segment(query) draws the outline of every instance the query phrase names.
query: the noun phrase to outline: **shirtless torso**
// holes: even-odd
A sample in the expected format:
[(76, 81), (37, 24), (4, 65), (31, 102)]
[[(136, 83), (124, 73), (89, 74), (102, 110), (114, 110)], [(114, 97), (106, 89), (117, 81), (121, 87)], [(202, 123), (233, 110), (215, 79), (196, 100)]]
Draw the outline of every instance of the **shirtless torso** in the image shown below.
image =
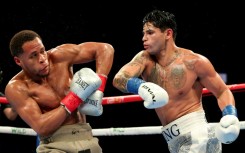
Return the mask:
[[(215, 69), (211, 62), (204, 56), (182, 47), (178, 47), (175, 43), (177, 32), (177, 25), (174, 14), (167, 12), (158, 10), (154, 10), (146, 14), (143, 20), (143, 36), (142, 38), (144, 49), (136, 54), (131, 61), (125, 64), (118, 72), (115, 76), (113, 81), (113, 85), (122, 92), (139, 94), (143, 98), (155, 103), (160, 101), (155, 100), (156, 95), (166, 95), (162, 92), (159, 94), (159, 90), (155, 90), (158, 86), (166, 91), (168, 95), (168, 102), (155, 109), (163, 127), (163, 134), (167, 133), (165, 138), (168, 143), (172, 140), (169, 144), (169, 152), (186, 152), (187, 146), (190, 152), (206, 152), (205, 148), (212, 146), (211, 148), (216, 147), (218, 151), (211, 150), (218, 153), (221, 149), (220, 143), (210, 145), (209, 141), (217, 141), (216, 136), (221, 142), (228, 143), (233, 142), (237, 137), (239, 133), (239, 129), (234, 96)], [(221, 111), (223, 116), (221, 120), (222, 124), (219, 124), (214, 136), (214, 130), (209, 130), (202, 104), (202, 93), (204, 87), (211, 92), (217, 100), (217, 103)], [(204, 141), (199, 141), (198, 129), (200, 125), (204, 125), (202, 130), (206, 134), (201, 138)], [(142, 87), (147, 91), (151, 95), (141, 94)], [(230, 121), (229, 126), (222, 126), (227, 124), (223, 124), (226, 119)], [(228, 132), (234, 132), (234, 137), (230, 138)], [(186, 134), (192, 134), (193, 138), (187, 139)], [(199, 147), (193, 146), (193, 151), (190, 146), (194, 143)], [(167, 96), (162, 96), (160, 99), (164, 100)], [(233, 127), (237, 130), (235, 133)], [(177, 130), (171, 132), (168, 130)], [(151, 87), (150, 83), (154, 83)], [(211, 132), (208, 135), (207, 131)]]
[[(73, 65), (87, 63), (95, 60), (96, 70), (94, 71), (98, 74), (108, 75), (112, 66), (114, 51), (113, 47), (110, 44), (93, 42), (87, 42), (79, 44), (63, 44), (47, 51), (46, 50), (40, 38), (34, 31), (24, 30), (17, 34), (11, 41), (11, 46), (12, 54), (17, 65), (19, 65), (22, 69), (19, 73), (14, 76), (8, 83), (5, 89), (5, 94), (7, 99), (18, 114), (29, 126), (41, 136), (48, 136), (53, 134), (61, 125), (74, 124), (79, 122), (84, 123), (86, 122), (85, 115), (80, 115), (80, 112), (76, 110), (70, 114), (61, 104), (62, 99), (64, 99), (70, 90), (70, 84), (73, 77)], [(26, 42), (22, 40), (26, 38)]]
[[(175, 53), (172, 60), (167, 65), (163, 67), (160, 62), (157, 62), (149, 56), (148, 61), (146, 59), (146, 67), (142, 75), (145, 80), (156, 83), (165, 89), (168, 93), (170, 98), (168, 103), (165, 107), (161, 107), (156, 109), (157, 114), (162, 124), (164, 125), (186, 114), (197, 110), (202, 109), (202, 105), (201, 100), (203, 87), (199, 81), (197, 75), (195, 71), (195, 65), (199, 63), (204, 62), (200, 55), (194, 54), (192, 51), (181, 48), (179, 48)], [(145, 51), (143, 54), (148, 55)]]
[[(69, 91), (70, 80), (71, 80), (73, 75), (73, 71), (72, 67), (68, 67), (68, 63), (56, 63), (53, 61), (54, 57), (48, 53), (49, 59), (50, 68), (50, 72), (48, 76), (44, 79), (40, 81), (36, 82), (32, 80), (25, 76), (26, 75), (22, 72), (21, 72), (15, 76), (12, 80), (19, 82), (21, 87), (26, 93), (28, 95), (36, 102), (40, 109), (42, 113), (46, 113), (60, 106), (60, 102), (65, 96)], [(81, 122), (85, 121), (84, 115), (80, 118), (78, 113), (73, 113), (72, 115), (68, 116), (64, 122), (61, 124), (72, 124), (77, 123), (79, 118)], [(29, 104), (24, 104), (27, 105)]]

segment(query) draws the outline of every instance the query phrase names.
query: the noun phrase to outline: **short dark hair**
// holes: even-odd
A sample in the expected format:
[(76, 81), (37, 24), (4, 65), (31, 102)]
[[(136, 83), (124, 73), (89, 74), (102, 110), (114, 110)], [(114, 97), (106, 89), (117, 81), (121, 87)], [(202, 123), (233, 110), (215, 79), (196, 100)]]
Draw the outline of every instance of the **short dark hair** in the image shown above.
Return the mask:
[(17, 56), (17, 57), (23, 53), (23, 49), (22, 47), (25, 42), (31, 41), (35, 39), (37, 37), (41, 39), (41, 37), (35, 32), (31, 30), (23, 30), (17, 33), (12, 37), (9, 45), (10, 51), (12, 56)]
[(143, 19), (143, 25), (148, 22), (152, 23), (154, 26), (160, 29), (162, 30), (160, 31), (164, 31), (168, 28), (171, 28), (173, 31), (173, 38), (176, 39), (177, 31), (177, 25), (175, 17), (175, 15), (169, 12), (157, 10), (154, 10), (145, 15), (145, 17)]

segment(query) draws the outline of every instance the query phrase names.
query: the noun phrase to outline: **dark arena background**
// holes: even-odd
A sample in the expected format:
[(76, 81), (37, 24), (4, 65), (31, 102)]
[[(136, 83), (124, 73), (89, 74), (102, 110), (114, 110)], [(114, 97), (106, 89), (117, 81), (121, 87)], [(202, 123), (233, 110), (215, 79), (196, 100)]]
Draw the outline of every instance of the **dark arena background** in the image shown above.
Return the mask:
[[(0, 67), (3, 72), (3, 81), (0, 86), (0, 91), (3, 92), (8, 80), (21, 70), (14, 62), (12, 58), (8, 47), (10, 39), (18, 30), (30, 29), (40, 33), (47, 50), (63, 43), (78, 43), (90, 41), (108, 42), (114, 46), (115, 50), (114, 64), (108, 78), (107, 86), (105, 92), (105, 97), (118, 96), (125, 95), (112, 86), (112, 79), (118, 70), (134, 56), (138, 52), (143, 49), (142, 40), (142, 20), (145, 14), (156, 8), (162, 10), (171, 12), (175, 14), (178, 26), (178, 32), (176, 42), (177, 46), (188, 48), (209, 58), (218, 72), (225, 75), (227, 85), (242, 84), (245, 82), (244, 65), (244, 49), (242, 48), (244, 44), (244, 15), (242, 2), (237, 2), (233, 1), (223, 2), (205, 1), (201, 2), (155, 1), (138, 3), (138, 2), (115, 1), (110, 3), (105, 1), (94, 2), (73, 1), (57, 2), (31, 1), (27, 3), (23, 1), (8, 1), (0, 5)], [(104, 111), (102, 116), (96, 117), (87, 116), (87, 120), (94, 129), (117, 127), (127, 128), (132, 127), (160, 126), (160, 122), (157, 117), (154, 110), (146, 110), (141, 102), (104, 105)], [(161, 134), (147, 134), (145, 135), (121, 135), (99, 136), (99, 141), (104, 153), (109, 153), (124, 152), (131, 153), (135, 152), (148, 153), (168, 152), (167, 144)], [(14, 134), (0, 133), (0, 153), (35, 153), (36, 143), (36, 136)], [(203, 105), (209, 122), (218, 122), (221, 117), (221, 112), (218, 107), (217, 102), (213, 95), (203, 97)], [(240, 121), (245, 121), (244, 102), (245, 97), (242, 89), (233, 91), (236, 100), (236, 104)], [(241, 129), (240, 134), (237, 140), (231, 144), (227, 144), (223, 145), (223, 152), (228, 153), (228, 150), (237, 149), (235, 150), (243, 149), (242, 143), (245, 135), (244, 129)], [(0, 126), (21, 127), (29, 128), (20, 118), (15, 121), (8, 121), (2, 113), (0, 119)], [(86, 64), (74, 66), (75, 70), (84, 66), (94, 67), (94, 62)]]

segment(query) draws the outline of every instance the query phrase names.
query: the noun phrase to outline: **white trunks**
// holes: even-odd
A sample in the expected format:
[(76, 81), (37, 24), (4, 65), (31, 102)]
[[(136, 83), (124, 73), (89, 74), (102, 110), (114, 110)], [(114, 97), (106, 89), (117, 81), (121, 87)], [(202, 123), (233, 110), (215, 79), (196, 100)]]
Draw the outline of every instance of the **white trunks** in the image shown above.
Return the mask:
[(168, 144), (169, 149), (171, 153), (221, 153), (222, 147), (221, 149), (221, 144), (215, 136), (214, 131), (214, 127), (210, 127), (207, 122), (205, 115), (205, 113), (202, 109), (202, 111), (193, 112), (183, 116), (168, 124), (162, 128), (162, 133), (164, 137)]

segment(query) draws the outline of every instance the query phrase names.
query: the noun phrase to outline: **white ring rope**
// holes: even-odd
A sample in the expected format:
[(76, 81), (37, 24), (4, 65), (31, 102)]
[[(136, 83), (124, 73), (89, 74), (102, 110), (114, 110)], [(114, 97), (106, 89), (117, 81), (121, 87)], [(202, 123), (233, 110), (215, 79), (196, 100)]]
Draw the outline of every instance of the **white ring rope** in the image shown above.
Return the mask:
[[(126, 135), (138, 135), (161, 134), (162, 132), (162, 126), (145, 126), (143, 127), (136, 127), (122, 128), (124, 127), (115, 128), (93, 129), (92, 130), (93, 135), (96, 136), (105, 136)], [(127, 95), (125, 96), (104, 97), (102, 103), (103, 105), (108, 104), (118, 104), (127, 102), (131, 102), (142, 101), (142, 98), (138, 95)], [(14, 127), (6, 126), (0, 126), (0, 133), (14, 134), (23, 135), (36, 136), (37, 134), (33, 129), (27, 128)], [(241, 83), (243, 84), (238, 84), (228, 85), (229, 89), (233, 91), (242, 92), (245, 88), (245, 83)], [(0, 95), (0, 104), (3, 103), (8, 103), (6, 97), (1, 97)], [(240, 129), (243, 130), (245, 129), (245, 121), (240, 121)], [(205, 87), (203, 90), (203, 96), (207, 95), (207, 96), (211, 94)], [(214, 126), (218, 123), (209, 123), (210, 126)]]
[[(127, 135), (144, 135), (157, 134), (161, 134), (162, 132), (162, 126), (146, 126), (144, 127), (137, 127), (121, 128), (123, 127), (116, 128), (112, 128), (96, 129), (92, 129), (92, 132), (94, 136), (108, 136)], [(4, 133), (13, 134), (24, 135), (35, 136), (38, 134), (32, 129), (28, 128), (24, 128), (5, 126), (0, 126), (0, 133)], [(245, 129), (245, 121), (240, 121), (240, 129), (243, 130)], [(219, 123), (209, 123), (210, 126), (214, 126)]]

